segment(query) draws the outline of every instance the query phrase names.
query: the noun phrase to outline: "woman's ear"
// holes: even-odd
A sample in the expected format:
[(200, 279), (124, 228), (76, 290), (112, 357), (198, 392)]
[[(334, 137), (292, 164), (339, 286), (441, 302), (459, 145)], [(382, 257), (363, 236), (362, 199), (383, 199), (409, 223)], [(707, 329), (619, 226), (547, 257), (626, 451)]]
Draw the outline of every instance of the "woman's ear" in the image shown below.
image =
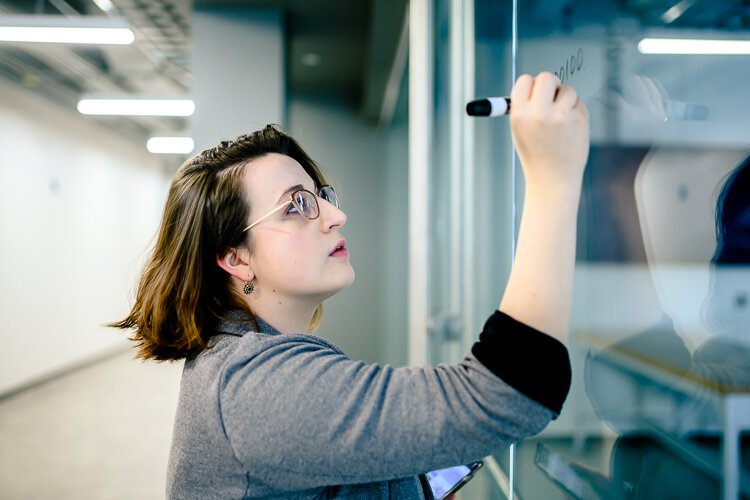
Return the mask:
[(243, 281), (250, 281), (254, 278), (254, 274), (251, 269), (249, 263), (249, 251), (245, 248), (231, 248), (223, 255), (217, 255), (216, 260), (217, 265), (231, 275)]

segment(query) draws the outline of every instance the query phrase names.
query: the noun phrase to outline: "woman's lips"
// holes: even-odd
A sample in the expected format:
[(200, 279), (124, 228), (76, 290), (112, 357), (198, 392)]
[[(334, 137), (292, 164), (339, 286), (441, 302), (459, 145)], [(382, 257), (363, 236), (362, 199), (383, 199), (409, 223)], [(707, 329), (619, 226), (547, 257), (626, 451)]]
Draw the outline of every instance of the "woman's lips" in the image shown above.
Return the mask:
[(349, 251), (344, 247), (336, 250), (330, 254), (330, 256), (335, 257), (346, 257), (349, 255)]
[(334, 257), (345, 257), (349, 255), (348, 249), (345, 247), (346, 243), (343, 239), (338, 242), (336, 246), (333, 251), (328, 255)]

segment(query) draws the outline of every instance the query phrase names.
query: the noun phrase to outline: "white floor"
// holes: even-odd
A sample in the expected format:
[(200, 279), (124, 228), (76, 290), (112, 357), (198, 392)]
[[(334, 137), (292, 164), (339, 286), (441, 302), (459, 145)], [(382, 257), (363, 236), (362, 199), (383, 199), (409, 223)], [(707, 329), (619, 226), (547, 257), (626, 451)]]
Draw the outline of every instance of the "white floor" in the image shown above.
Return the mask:
[(141, 500), (165, 498), (165, 476), (182, 364), (144, 362), (132, 360), (132, 351), (127, 351), (4, 400), (0, 401), (0, 500), (67, 499), (136, 499)]

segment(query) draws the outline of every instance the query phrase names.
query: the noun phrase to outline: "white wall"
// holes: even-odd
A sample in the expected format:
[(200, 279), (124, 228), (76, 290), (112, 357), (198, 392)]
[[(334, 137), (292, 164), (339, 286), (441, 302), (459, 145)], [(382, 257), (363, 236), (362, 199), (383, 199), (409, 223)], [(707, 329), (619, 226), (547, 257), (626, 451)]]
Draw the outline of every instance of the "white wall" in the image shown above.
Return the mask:
[(126, 348), (125, 334), (102, 326), (106, 322), (121, 319), (127, 311), (135, 277), (159, 219), (168, 181), (160, 170), (158, 160), (145, 152), (145, 146), (134, 145), (73, 110), (65, 109), (0, 80), (0, 312), (2, 323), (0, 330), (0, 394), (31, 382), (40, 377), (116, 348)]
[(261, 128), (269, 123), (286, 124), (285, 110), (284, 37), (281, 12), (271, 10), (253, 10), (249, 9), (213, 10), (196, 9), (193, 13), (191, 24), (193, 47), (191, 64), (192, 84), (192, 94), (197, 108), (191, 120), (192, 135), (198, 151), (215, 146), (219, 141), (233, 138), (241, 134)]

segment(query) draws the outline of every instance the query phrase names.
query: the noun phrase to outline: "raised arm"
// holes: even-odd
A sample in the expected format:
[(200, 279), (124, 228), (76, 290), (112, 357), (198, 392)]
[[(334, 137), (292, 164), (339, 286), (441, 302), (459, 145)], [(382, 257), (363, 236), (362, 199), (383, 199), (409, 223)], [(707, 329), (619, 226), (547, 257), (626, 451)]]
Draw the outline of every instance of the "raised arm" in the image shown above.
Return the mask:
[(517, 81), (511, 95), (512, 106), (510, 116), (513, 139), (523, 170), (525, 181), (524, 203), (514, 263), (499, 310), (519, 321), (563, 341), (567, 339), (569, 326), (575, 256), (577, 211), (580, 197), (583, 174), (589, 151), (589, 125), (587, 108), (571, 87), (561, 86), (558, 78), (550, 73), (544, 72), (535, 77), (523, 74)]

